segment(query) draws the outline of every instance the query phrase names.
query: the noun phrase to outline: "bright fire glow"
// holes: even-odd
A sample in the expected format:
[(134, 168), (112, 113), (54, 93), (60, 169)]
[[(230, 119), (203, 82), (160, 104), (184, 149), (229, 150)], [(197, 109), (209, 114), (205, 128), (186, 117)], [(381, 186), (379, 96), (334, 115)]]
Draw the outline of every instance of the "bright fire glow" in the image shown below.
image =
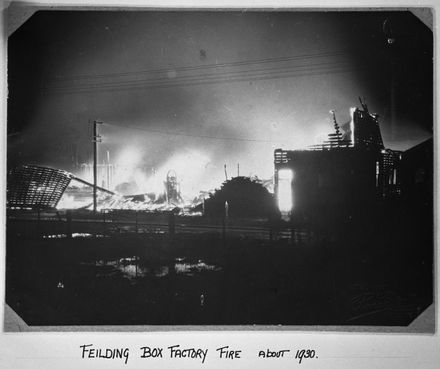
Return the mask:
[(186, 150), (184, 152), (174, 155), (151, 176), (143, 183), (141, 188), (146, 192), (162, 193), (164, 189), (164, 180), (165, 182), (169, 170), (174, 170), (176, 173), (178, 181), (180, 185), (182, 196), (187, 197), (196, 196), (200, 190), (200, 184), (206, 169), (210, 161), (209, 157), (203, 153), (195, 150)]
[(113, 180), (114, 187), (124, 183), (133, 183), (135, 188), (132, 190), (136, 193), (142, 192), (141, 186), (146, 180), (146, 175), (140, 168), (142, 158), (142, 154), (133, 148), (128, 147), (124, 149), (117, 157), (115, 163), (115, 168)]
[(58, 209), (77, 209), (82, 207), (87, 206), (90, 204), (90, 199), (86, 199), (82, 201), (74, 198), (75, 197), (65, 194), (63, 194), (63, 195), (58, 203), (56, 207)]
[(201, 180), (210, 161), (209, 157), (200, 151), (188, 149), (172, 156), (162, 165), (152, 173), (150, 170), (147, 174), (146, 168), (142, 168), (142, 155), (133, 149), (127, 149), (122, 152), (117, 159), (115, 168), (114, 181), (115, 186), (121, 183), (130, 182), (134, 184), (136, 189), (136, 193), (153, 193), (157, 195), (163, 194), (165, 189), (164, 183), (170, 170), (174, 170), (176, 173), (182, 196), (187, 197), (195, 196), (199, 194)]
[(138, 166), (138, 164), (140, 164), (141, 157), (137, 151), (133, 148), (126, 148), (121, 152), (116, 161), (118, 165), (120, 165), (129, 168)]
[(278, 206), (280, 211), (286, 213), (292, 211), (293, 205), (292, 185), (293, 175), (293, 171), (289, 169), (282, 169), (278, 171)]
[[(104, 163), (98, 167), (98, 186), (107, 187), (117, 193), (113, 196), (98, 190), (98, 210), (112, 208), (146, 209), (153, 210), (164, 209), (170, 206), (165, 200), (167, 175), (171, 170), (176, 174), (177, 186), (180, 191), (180, 195), (183, 201), (182, 206), (194, 204), (199, 201), (206, 193), (200, 193), (209, 185), (216, 184), (219, 179), (211, 177), (212, 171), (211, 158), (202, 151), (193, 149), (184, 149), (168, 157), (159, 167), (155, 168), (144, 165), (144, 152), (131, 147), (120, 152), (113, 163)], [(89, 186), (83, 186), (79, 181), (70, 192), (63, 195), (57, 207), (59, 209), (72, 209), (91, 206), (93, 199), (92, 192), (84, 190)], [(93, 179), (92, 172), (93, 166), (89, 164), (84, 164), (77, 176), (92, 183)], [(142, 195), (148, 195), (142, 200), (131, 201), (129, 197), (125, 197), (122, 195)]]
[(354, 146), (355, 146), (355, 142), (354, 129), (355, 131), (354, 122), (354, 113), (356, 110), (357, 109), (353, 107), (351, 108), (350, 109), (350, 118), (351, 116), (350, 125), (350, 135), (351, 145)]

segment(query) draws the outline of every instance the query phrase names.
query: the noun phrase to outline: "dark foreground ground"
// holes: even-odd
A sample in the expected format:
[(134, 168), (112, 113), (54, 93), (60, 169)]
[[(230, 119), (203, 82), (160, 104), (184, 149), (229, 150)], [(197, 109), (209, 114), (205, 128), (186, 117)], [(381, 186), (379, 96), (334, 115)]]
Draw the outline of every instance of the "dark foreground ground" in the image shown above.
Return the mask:
[(123, 234), (94, 238), (85, 237), (67, 238), (29, 238), (10, 231), (7, 236), (6, 301), (30, 325), (279, 325), (361, 325), (406, 326), (433, 301), (432, 242), (432, 225), (425, 222), (414, 222), (413, 216), (396, 216), (380, 222), (360, 222), (356, 224), (343, 224), (331, 230), (319, 230), (306, 240), (300, 241), (281, 237), (273, 240), (241, 237), (236, 234), (222, 238), (221, 234), (208, 233), (192, 234)]

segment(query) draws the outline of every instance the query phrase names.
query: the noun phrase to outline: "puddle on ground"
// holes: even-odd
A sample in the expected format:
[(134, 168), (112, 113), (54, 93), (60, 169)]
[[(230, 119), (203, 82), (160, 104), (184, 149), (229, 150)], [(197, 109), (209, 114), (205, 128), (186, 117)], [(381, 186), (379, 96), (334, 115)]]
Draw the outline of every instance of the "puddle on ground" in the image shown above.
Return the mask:
[[(173, 265), (161, 265), (152, 267), (140, 265), (140, 261), (139, 257), (134, 256), (132, 257), (126, 257), (115, 260), (106, 261), (100, 260), (93, 264), (97, 267), (105, 270), (97, 275), (104, 277), (114, 276), (116, 271), (122, 272), (123, 276), (129, 279), (140, 278), (149, 276), (159, 278), (164, 277), (170, 274), (170, 268), (174, 268), (174, 272), (179, 275), (192, 276), (204, 272), (217, 272), (222, 270), (222, 268), (216, 265), (206, 263), (202, 260), (198, 260), (197, 262), (185, 262), (186, 258), (176, 258)], [(84, 265), (89, 265), (92, 263), (81, 263)]]
[[(100, 234), (95, 235), (88, 233), (72, 233), (72, 238), (90, 238), (94, 237), (99, 238), (107, 237), (107, 236)], [(67, 238), (67, 234), (62, 233), (62, 234), (43, 235), (42, 237), (44, 238), (55, 239), (63, 238)]]
[(175, 270), (177, 274), (194, 275), (194, 274), (206, 271), (219, 271), (222, 269), (221, 268), (215, 265), (207, 264), (202, 260), (198, 260), (198, 262), (196, 263), (185, 263), (181, 262), (175, 263)]

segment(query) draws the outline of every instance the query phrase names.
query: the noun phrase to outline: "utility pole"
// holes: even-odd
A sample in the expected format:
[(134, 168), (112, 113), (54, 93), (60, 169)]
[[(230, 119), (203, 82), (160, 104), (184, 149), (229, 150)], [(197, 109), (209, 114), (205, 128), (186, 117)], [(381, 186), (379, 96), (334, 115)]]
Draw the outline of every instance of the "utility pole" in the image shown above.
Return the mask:
[(102, 124), (103, 122), (94, 119), (93, 124), (93, 151), (94, 155), (93, 160), (93, 210), (95, 214), (97, 210), (97, 143), (101, 141), (102, 143), (101, 138), (98, 134), (97, 126), (98, 124)]
[(110, 153), (108, 149), (107, 151), (107, 163), (106, 167), (107, 183), (107, 189), (110, 190)]

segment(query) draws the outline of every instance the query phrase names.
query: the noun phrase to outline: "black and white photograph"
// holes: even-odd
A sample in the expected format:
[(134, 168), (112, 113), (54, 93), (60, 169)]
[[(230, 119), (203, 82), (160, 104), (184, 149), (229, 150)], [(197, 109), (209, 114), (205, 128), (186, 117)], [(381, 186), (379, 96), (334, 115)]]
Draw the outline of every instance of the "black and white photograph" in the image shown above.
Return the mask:
[(7, 29), (7, 79), (5, 315), (15, 319), (4, 324), (7, 332), (48, 327), (184, 327), (292, 329), (299, 327), (408, 328), (431, 308), (432, 314), (422, 333), (434, 333), (434, 56), (432, 9), (159, 9), (44, 9), (36, 11), (17, 27)]

